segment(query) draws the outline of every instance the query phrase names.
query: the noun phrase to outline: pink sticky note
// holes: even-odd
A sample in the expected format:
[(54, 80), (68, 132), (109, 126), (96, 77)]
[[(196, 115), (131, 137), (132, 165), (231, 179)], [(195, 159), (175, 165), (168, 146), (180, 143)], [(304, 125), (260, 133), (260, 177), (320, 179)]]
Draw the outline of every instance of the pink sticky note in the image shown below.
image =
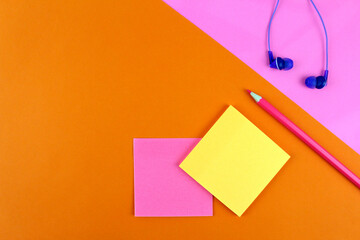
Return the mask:
[(135, 194), (135, 216), (145, 217), (176, 216), (213, 216), (213, 200), (212, 195), (182, 170), (179, 165), (197, 144), (201, 140), (196, 138), (175, 138), (171, 139), (134, 139), (134, 180)]
[[(331, 131), (360, 154), (360, 83), (358, 79), (360, 75), (360, 28), (357, 24), (360, 20), (360, 0), (314, 0), (326, 24), (329, 40), (329, 73), (328, 86), (321, 90), (309, 89), (304, 86), (304, 79), (309, 76), (317, 76), (323, 73), (325, 66), (325, 38), (321, 22), (310, 2), (305, 0), (281, 0), (271, 27), (271, 49), (276, 56), (283, 57), (288, 57), (294, 60), (294, 68), (289, 71), (281, 71), (269, 68), (267, 52), (267, 29), (271, 15), (275, 6), (276, 0), (166, 0), (164, 1), (244, 62), (286, 95)], [(270, 100), (260, 89), (251, 89)]]

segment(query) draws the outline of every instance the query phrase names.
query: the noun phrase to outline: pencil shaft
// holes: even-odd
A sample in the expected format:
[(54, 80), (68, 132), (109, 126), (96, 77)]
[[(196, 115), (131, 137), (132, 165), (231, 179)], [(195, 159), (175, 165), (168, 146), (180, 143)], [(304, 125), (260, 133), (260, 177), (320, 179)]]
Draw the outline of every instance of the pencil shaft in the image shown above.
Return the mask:
[(338, 160), (302, 130), (279, 111), (267, 101), (262, 98), (256, 103), (260, 106), (277, 120), (292, 132), (306, 144), (311, 148), (342, 174), (347, 178), (355, 185), (360, 189), (360, 178), (358, 177), (345, 166)]

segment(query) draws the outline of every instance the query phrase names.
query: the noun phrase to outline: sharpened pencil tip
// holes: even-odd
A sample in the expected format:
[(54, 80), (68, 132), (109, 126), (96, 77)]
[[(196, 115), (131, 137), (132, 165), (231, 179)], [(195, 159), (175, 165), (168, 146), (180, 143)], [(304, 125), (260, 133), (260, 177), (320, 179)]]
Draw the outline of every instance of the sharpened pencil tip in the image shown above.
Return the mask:
[(248, 89), (245, 90), (249, 93), (250, 93), (252, 92)]
[(262, 97), (253, 92), (249, 90), (247, 90), (250, 94), (251, 97), (258, 103), (262, 98)]

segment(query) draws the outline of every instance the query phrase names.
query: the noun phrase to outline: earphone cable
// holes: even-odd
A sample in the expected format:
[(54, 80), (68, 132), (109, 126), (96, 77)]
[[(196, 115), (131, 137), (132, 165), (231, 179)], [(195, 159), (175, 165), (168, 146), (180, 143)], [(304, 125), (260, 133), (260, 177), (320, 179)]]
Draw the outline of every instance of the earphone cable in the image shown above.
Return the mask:
[(326, 69), (324, 70), (328, 70), (328, 39), (327, 32), (324, 21), (323, 20), (320, 13), (314, 3), (313, 0), (310, 0), (310, 1), (315, 9), (322, 23), (324, 29), (326, 41)]
[(268, 51), (271, 51), (270, 46), (270, 30), (272, 21), (278, 6), (279, 2), (279, 0), (277, 0), (277, 2), (273, 13), (270, 19), (269, 25), (268, 28)]

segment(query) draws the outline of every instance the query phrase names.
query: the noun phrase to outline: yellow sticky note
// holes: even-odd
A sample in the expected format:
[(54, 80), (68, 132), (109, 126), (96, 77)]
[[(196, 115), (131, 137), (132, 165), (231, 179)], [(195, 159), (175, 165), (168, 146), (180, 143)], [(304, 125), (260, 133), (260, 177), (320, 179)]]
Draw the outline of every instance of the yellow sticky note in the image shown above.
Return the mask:
[(234, 107), (230, 106), (228, 108), (192, 151), (180, 165), (181, 168), (224, 204), (240, 217), (286, 162), (290, 156), (285, 152), (260, 130), (238, 111)]

